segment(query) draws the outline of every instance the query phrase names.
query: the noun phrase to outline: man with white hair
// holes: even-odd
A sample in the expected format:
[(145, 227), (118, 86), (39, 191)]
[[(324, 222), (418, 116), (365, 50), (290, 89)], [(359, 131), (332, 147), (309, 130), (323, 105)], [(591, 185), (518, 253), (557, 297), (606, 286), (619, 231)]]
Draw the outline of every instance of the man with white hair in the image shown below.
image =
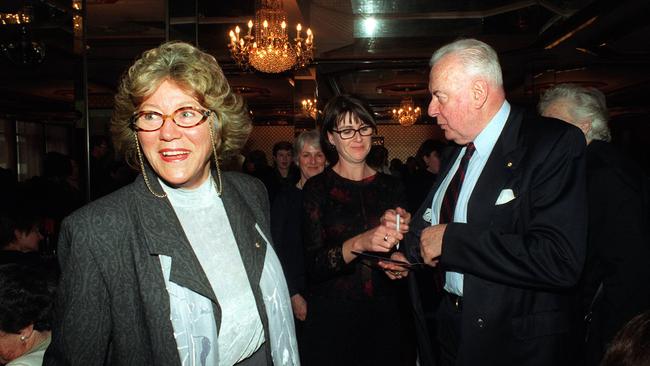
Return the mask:
[(443, 297), (436, 315), (436, 331), (441, 365), (568, 365), (571, 353), (569, 328), (571, 297), (568, 292), (577, 282), (584, 262), (586, 235), (586, 211), (584, 138), (578, 129), (556, 120), (548, 120), (511, 105), (506, 100), (497, 53), (488, 45), (475, 39), (464, 39), (449, 44), (436, 51), (432, 57), (429, 87), (432, 99), (427, 112), (434, 117), (447, 138), (457, 144), (454, 152), (442, 163), (439, 178), (411, 222), (406, 244), (409, 260), (422, 260), (430, 266), (439, 266), (445, 272)]
[(559, 84), (547, 90), (541, 98), (538, 107), (540, 113), (545, 116), (561, 119), (581, 129), (587, 141), (587, 189), (589, 210), (587, 258), (582, 276), (577, 289), (578, 328), (587, 332), (582, 335), (585, 340), (584, 365), (599, 365), (608, 344), (619, 329), (628, 321), (650, 307), (650, 233), (648, 227), (648, 192), (644, 175), (640, 169), (608, 143), (611, 139), (607, 121), (607, 109), (604, 95), (596, 89), (570, 84)]

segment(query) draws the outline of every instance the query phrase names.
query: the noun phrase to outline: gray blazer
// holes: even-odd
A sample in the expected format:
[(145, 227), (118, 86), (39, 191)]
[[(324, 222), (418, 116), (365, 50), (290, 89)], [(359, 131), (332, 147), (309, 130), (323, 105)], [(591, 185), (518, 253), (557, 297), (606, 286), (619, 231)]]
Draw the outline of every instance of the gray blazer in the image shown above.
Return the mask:
[[(58, 253), (62, 274), (57, 297), (52, 342), (46, 353), (44, 365), (180, 365), (171, 321), (169, 300), (158, 256), (161, 254), (172, 257), (170, 280), (212, 300), (217, 326), (220, 327), (221, 313), (218, 301), (187, 239), (168, 199), (154, 197), (149, 191), (140, 175), (135, 182), (111, 194), (80, 209), (64, 220), (59, 240)], [(267, 238), (271, 238), (268, 217), (269, 207), (266, 193), (260, 181), (239, 173), (224, 173), (223, 178), (223, 190), (222, 199), (248, 275), (265, 332), (268, 336), (268, 322), (259, 284), (266, 253), (266, 242), (254, 227), (257, 223)], [(148, 169), (151, 184), (156, 192), (163, 192), (154, 173)], [(267, 364), (272, 364), (269, 346), (267, 350)]]

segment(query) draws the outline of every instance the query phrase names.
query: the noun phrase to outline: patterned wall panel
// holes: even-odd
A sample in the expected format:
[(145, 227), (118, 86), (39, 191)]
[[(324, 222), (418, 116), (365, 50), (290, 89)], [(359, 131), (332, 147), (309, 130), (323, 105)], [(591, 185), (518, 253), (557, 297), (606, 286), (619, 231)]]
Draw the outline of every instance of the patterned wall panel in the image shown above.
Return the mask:
[(389, 150), (389, 161), (394, 158), (399, 158), (404, 162), (408, 156), (415, 156), (420, 144), (427, 139), (445, 140), (442, 132), (437, 125), (415, 125), (407, 127), (396, 125), (379, 125), (377, 136), (383, 136), (384, 146)]
[(291, 142), (294, 140), (294, 125), (280, 126), (265, 126), (255, 125), (247, 142), (242, 152), (244, 155), (253, 150), (262, 150), (266, 154), (269, 165), (272, 163), (272, 147), (276, 142), (284, 140)]
[[(408, 156), (414, 156), (418, 148), (423, 141), (429, 138), (440, 140), (444, 139), (442, 132), (437, 125), (415, 125), (407, 127), (396, 125), (378, 125), (378, 136), (383, 138), (384, 145), (389, 151), (389, 159), (398, 158), (405, 161)], [(250, 151), (257, 149), (264, 151), (270, 164), (272, 160), (271, 159), (272, 148), (275, 143), (282, 140), (293, 142), (294, 136), (294, 126), (260, 126), (258, 125), (254, 127), (250, 137), (243, 151), (244, 154)]]

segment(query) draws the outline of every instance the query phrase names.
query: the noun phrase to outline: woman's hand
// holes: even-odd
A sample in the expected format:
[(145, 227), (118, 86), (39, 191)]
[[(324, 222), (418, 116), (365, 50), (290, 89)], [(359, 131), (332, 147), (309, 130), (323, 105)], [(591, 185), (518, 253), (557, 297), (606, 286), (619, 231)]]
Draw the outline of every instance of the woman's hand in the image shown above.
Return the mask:
[[(356, 236), (346, 241), (343, 245), (343, 256), (346, 263), (349, 263), (357, 257), (353, 252), (363, 252), (367, 251), (376, 252), (388, 252), (403, 239), (403, 235), (408, 231), (411, 216), (405, 209), (399, 208), (386, 210), (380, 221), (380, 225)], [(398, 229), (397, 218), (398, 214), (400, 218), (400, 223)]]
[[(408, 267), (402, 266), (393, 262), (379, 261), (378, 264), (384, 271), (389, 278), (393, 280), (400, 279), (407, 277), (409, 273)], [(389, 257), (393, 260), (409, 263), (404, 254), (400, 252), (395, 252)]]
[(297, 319), (301, 321), (305, 321), (307, 313), (307, 303), (305, 299), (299, 294), (294, 294), (296, 295), (291, 296), (291, 302), (294, 315)]
[[(407, 233), (409, 229), (409, 223), (412, 215), (402, 208), (398, 207), (395, 209), (390, 209), (386, 211), (380, 220), (381, 224), (387, 228), (393, 229), (403, 234)], [(399, 227), (398, 228), (397, 219), (398, 214), (400, 219)]]
[(370, 251), (373, 252), (388, 252), (403, 238), (403, 234), (393, 229), (391, 229), (384, 225), (380, 225), (357, 236), (351, 249), (358, 252)]

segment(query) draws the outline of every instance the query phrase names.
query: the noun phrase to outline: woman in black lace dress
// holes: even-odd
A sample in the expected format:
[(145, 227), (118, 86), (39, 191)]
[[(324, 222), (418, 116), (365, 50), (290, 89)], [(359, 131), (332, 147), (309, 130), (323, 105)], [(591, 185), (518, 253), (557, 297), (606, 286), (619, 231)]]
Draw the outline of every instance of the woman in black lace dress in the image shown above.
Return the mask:
[[(338, 161), (320, 174), (308, 180), (303, 189), (304, 207), (303, 229), (308, 279), (307, 295), (310, 308), (305, 324), (305, 343), (304, 364), (310, 365), (415, 365), (415, 349), (405, 281), (390, 281), (407, 275), (403, 268), (388, 267), (384, 262), (381, 268), (365, 261), (353, 252), (390, 252), (408, 229), (409, 215), (403, 208), (406, 200), (402, 186), (396, 178), (375, 171), (365, 163), (376, 128), (374, 118), (359, 100), (345, 96), (338, 96), (329, 101), (324, 111), (321, 137), (324, 141), (323, 146), (337, 149)], [(401, 215), (400, 230), (396, 230), (396, 214)], [(402, 258), (400, 253), (393, 253), (393, 258)]]

